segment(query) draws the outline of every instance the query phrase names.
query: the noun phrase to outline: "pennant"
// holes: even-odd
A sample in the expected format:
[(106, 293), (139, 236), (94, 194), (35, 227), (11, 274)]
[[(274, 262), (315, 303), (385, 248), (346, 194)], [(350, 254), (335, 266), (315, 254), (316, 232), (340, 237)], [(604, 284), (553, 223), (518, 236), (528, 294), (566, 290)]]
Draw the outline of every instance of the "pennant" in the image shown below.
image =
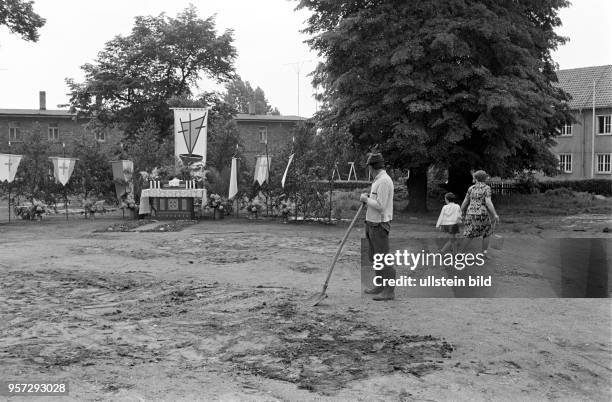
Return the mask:
[(236, 195), (238, 191), (237, 184), (237, 159), (234, 157), (232, 157), (231, 166), (230, 176), (230, 180), (229, 193), (228, 198), (231, 199)]
[(22, 158), (22, 155), (8, 154), (0, 154), (0, 182), (7, 181), (10, 183), (14, 180), (18, 167)]
[(270, 156), (266, 160), (266, 156), (261, 156), (261, 155), (257, 157), (255, 168), (254, 182), (258, 182), (261, 185), (269, 179)]
[[(134, 168), (133, 166), (133, 162), (129, 160), (120, 160), (116, 161), (110, 161), (112, 167), (113, 177), (114, 180), (121, 180), (128, 181), (129, 183), (130, 192), (133, 192), (133, 183), (131, 180)], [(115, 183), (116, 194), (118, 199), (126, 192), (128, 188), (125, 184)]]
[(293, 159), (294, 155), (295, 154), (291, 154), (289, 158), (288, 163), (283, 175), (281, 184), (283, 189), (285, 184), (287, 174), (291, 163)]
[(56, 157), (50, 157), (53, 164), (54, 170), (54, 175), (57, 181), (59, 181), (64, 187), (69, 180), (74, 169), (76, 162), (79, 159), (74, 158)]

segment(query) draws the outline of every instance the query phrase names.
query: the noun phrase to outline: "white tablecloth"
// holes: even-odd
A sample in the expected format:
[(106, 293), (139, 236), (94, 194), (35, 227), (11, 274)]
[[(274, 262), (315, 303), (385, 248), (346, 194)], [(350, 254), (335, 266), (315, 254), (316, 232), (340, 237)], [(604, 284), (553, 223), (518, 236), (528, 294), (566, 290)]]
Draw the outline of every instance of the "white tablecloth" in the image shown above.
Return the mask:
[(205, 189), (157, 189), (144, 189), (141, 193), (139, 209), (139, 214), (150, 214), (151, 212), (150, 203), (149, 198), (198, 198), (202, 200), (202, 207), (203, 209), (207, 202)]

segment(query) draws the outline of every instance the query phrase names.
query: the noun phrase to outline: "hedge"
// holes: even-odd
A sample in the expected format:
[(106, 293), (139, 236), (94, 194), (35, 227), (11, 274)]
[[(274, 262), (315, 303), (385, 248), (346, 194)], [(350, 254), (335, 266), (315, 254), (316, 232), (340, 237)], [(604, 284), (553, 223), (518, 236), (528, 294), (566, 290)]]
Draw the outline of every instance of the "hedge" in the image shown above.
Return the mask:
[(585, 180), (562, 180), (540, 181), (537, 185), (541, 193), (549, 190), (564, 187), (577, 192), (587, 192), (607, 196), (612, 196), (612, 179), (587, 179)]

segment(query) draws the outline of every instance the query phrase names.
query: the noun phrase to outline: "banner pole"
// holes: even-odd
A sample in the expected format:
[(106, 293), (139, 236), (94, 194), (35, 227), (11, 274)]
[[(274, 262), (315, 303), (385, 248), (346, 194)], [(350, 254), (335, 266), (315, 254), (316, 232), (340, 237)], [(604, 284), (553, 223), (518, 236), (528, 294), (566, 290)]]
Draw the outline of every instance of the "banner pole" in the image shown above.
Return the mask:
[(10, 224), (11, 220), (11, 212), (10, 208), (11, 204), (11, 183), (9, 180), (8, 185), (8, 221)]

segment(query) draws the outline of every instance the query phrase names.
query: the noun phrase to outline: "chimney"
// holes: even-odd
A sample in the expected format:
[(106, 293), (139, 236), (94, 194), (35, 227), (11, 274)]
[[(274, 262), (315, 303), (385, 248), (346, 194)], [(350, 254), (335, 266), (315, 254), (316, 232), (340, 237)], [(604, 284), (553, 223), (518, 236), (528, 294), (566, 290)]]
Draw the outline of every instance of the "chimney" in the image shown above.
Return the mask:
[(44, 91), (40, 91), (39, 94), (39, 109), (42, 110), (46, 110), (46, 92)]
[(248, 106), (248, 113), (251, 115), (255, 115), (255, 106), (253, 101), (249, 101)]

